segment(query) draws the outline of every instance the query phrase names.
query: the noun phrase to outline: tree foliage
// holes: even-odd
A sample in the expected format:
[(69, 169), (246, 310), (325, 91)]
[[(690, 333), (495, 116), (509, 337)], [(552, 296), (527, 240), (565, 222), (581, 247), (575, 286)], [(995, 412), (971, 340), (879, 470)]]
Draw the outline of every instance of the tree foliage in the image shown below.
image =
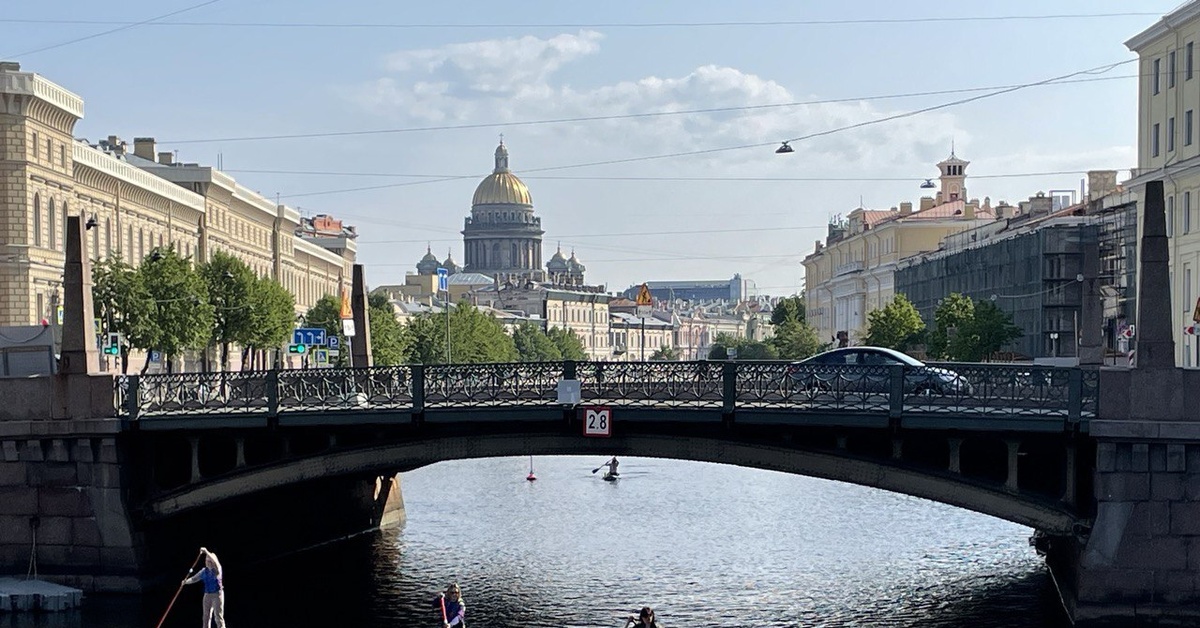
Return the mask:
[(953, 293), (941, 300), (934, 314), (935, 328), (928, 336), (927, 353), (930, 357), (947, 359), (951, 358), (950, 342), (963, 325), (974, 317), (975, 302), (970, 298), (959, 293)]
[[(452, 363), (510, 362), (518, 359), (516, 346), (501, 324), (491, 315), (485, 314), (469, 303), (462, 302), (452, 308), (450, 315), (450, 349)], [(418, 316), (410, 322), (411, 341), (407, 356), (409, 363), (446, 363), (446, 323), (444, 313), (430, 313)]]
[(551, 361), (562, 360), (562, 352), (558, 347), (540, 327), (531, 323), (521, 323), (514, 331), (512, 336), (519, 360), (524, 362)]
[(138, 271), (142, 276), (144, 284), (154, 302), (154, 310), (152, 332), (147, 346), (138, 348), (161, 350), (167, 360), (169, 370), (172, 359), (186, 350), (203, 348), (212, 336), (214, 321), (214, 309), (209, 301), (206, 282), (192, 265), (191, 260), (181, 257), (171, 248), (156, 248), (141, 264)]
[(709, 359), (722, 360), (729, 359), (729, 349), (736, 349), (736, 359), (745, 360), (764, 360), (775, 359), (779, 357), (775, 347), (766, 343), (735, 336), (725, 333), (719, 333), (715, 339), (709, 353)]
[(806, 311), (805, 298), (803, 293), (781, 299), (775, 306), (772, 312), (771, 323), (778, 327), (790, 321), (806, 321)]
[(258, 278), (251, 286), (249, 305), (250, 325), (246, 334), (235, 338), (240, 344), (255, 349), (279, 349), (290, 338), (295, 322), (295, 297), (275, 280), (267, 278)]
[(201, 265), (197, 270), (206, 285), (208, 300), (214, 314), (212, 341), (218, 343), (221, 349), (220, 363), (223, 370), (228, 368), (229, 344), (236, 342), (248, 347), (250, 338), (254, 334), (253, 293), (257, 279), (249, 266), (239, 259), (222, 251), (215, 251), (208, 263)]
[(155, 335), (155, 303), (138, 269), (126, 263), (117, 255), (96, 263), (92, 270), (94, 315), (101, 319), (104, 331), (119, 333), (124, 340), (122, 347), (122, 372), (128, 372), (128, 347), (149, 347)]
[(669, 346), (663, 346), (656, 350), (648, 359), (652, 361), (678, 361), (680, 357), (680, 352), (676, 349)]
[(896, 294), (891, 302), (883, 308), (871, 311), (868, 315), (868, 330), (864, 342), (869, 345), (890, 348), (900, 351), (907, 351), (910, 345), (918, 341), (925, 328), (925, 324), (919, 313), (909, 299), (904, 294)]
[(547, 332), (547, 336), (556, 347), (564, 360), (582, 361), (588, 359), (582, 340), (573, 330), (556, 327), (552, 327)]
[(977, 361), (986, 360), (1008, 343), (1024, 335), (1022, 329), (1013, 323), (1011, 315), (1003, 311), (991, 301), (980, 301), (975, 303), (973, 315), (971, 319), (963, 323), (950, 346), (951, 357), (956, 360), (965, 361)]
[(777, 325), (773, 337), (767, 341), (775, 350), (779, 358), (791, 360), (801, 360), (828, 349), (828, 344), (820, 341), (815, 329), (802, 320), (790, 320)]
[(368, 297), (368, 310), (371, 340), (372, 361), (374, 365), (386, 366), (404, 363), (409, 343), (408, 330), (397, 321), (393, 307), (385, 295), (379, 294)]

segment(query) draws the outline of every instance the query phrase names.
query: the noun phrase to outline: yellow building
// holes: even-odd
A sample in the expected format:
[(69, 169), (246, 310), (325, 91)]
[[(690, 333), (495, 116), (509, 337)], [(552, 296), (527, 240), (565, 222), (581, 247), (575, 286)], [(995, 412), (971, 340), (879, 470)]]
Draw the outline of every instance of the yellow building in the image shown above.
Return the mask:
[(356, 249), (352, 236), (326, 236), (308, 239), (296, 235), (302, 221), (297, 211), (264, 198), (215, 168), (175, 162), (172, 152), (156, 152), (153, 138), (136, 138), (133, 152), (115, 135), (93, 145), (73, 137), (74, 125), (83, 117), (83, 99), (37, 74), (21, 72), (17, 63), (0, 63), (0, 196), (0, 326), (28, 325), (54, 320), (65, 256), (65, 217), (78, 214), (93, 224), (87, 231), (86, 254), (94, 260), (116, 255), (136, 265), (156, 247), (170, 247), (202, 264), (218, 249), (243, 259), (258, 276), (274, 278), (297, 297), (297, 312), (304, 312), (322, 297), (348, 288)]
[(844, 219), (838, 218), (831, 222), (826, 240), (817, 242), (813, 253), (804, 259), (806, 310), (807, 319), (823, 341), (835, 342), (843, 331), (853, 344), (866, 332), (867, 313), (884, 306), (894, 298), (893, 276), (898, 261), (911, 255), (936, 250), (945, 236), (995, 220), (996, 214), (987, 198), (981, 206), (977, 199), (968, 200), (965, 183), (967, 162), (952, 154), (939, 164), (940, 188), (935, 197), (922, 197), (917, 211), (909, 201), (887, 210), (854, 209)]
[[(1167, 231), (1169, 238), (1176, 363), (1183, 366), (1195, 366), (1200, 355), (1197, 337), (1183, 334), (1183, 328), (1192, 323), (1193, 309), (1200, 291), (1200, 207), (1200, 140), (1197, 136), (1197, 112), (1200, 108), (1200, 68), (1196, 67), (1196, 45), (1200, 38), (1200, 1), (1192, 1), (1167, 14), (1156, 23), (1126, 42), (1126, 46), (1139, 56), (1138, 123), (1138, 168), (1125, 186), (1140, 196), (1146, 181), (1163, 179), (1166, 199)], [(1140, 232), (1143, 206), (1139, 203), (1138, 226)]]

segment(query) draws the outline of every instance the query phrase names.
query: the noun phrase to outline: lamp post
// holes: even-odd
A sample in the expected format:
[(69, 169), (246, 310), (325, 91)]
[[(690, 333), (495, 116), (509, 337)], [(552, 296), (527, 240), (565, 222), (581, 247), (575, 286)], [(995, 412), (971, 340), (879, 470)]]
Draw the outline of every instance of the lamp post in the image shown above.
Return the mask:
[(1058, 346), (1057, 343), (1059, 335), (1058, 332), (1051, 332), (1049, 335), (1051, 340), (1052, 346), (1052, 357), (1057, 357), (1057, 350)]

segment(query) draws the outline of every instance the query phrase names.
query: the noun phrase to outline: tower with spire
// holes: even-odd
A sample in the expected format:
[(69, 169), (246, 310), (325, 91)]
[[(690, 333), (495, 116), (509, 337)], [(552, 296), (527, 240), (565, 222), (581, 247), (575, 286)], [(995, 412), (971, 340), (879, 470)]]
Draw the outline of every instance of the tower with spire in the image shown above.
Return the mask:
[(495, 170), (478, 184), (473, 197), (470, 217), (466, 218), (462, 233), (464, 240), (464, 270), (506, 280), (519, 279), (540, 281), (545, 279), (545, 273), (542, 269), (542, 231), (539, 217), (535, 215), (531, 196), (528, 188), (510, 169), (508, 150), (502, 138), (494, 153)]
[(952, 143), (952, 149), (949, 157), (937, 164), (940, 171), (940, 188), (936, 198), (936, 205), (944, 203), (967, 199), (967, 193), (965, 185), (966, 169), (970, 162), (957, 157)]

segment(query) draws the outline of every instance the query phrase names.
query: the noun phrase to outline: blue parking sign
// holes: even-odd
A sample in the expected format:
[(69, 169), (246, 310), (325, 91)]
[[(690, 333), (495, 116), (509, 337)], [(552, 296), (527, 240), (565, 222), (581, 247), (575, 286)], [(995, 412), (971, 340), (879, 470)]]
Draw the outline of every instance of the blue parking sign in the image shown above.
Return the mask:
[(438, 291), (448, 291), (448, 270), (444, 267), (440, 267), (437, 269), (438, 283)]
[(336, 336), (329, 336), (327, 339), (327, 345), (328, 349), (335, 350), (340, 349), (340, 339)]

